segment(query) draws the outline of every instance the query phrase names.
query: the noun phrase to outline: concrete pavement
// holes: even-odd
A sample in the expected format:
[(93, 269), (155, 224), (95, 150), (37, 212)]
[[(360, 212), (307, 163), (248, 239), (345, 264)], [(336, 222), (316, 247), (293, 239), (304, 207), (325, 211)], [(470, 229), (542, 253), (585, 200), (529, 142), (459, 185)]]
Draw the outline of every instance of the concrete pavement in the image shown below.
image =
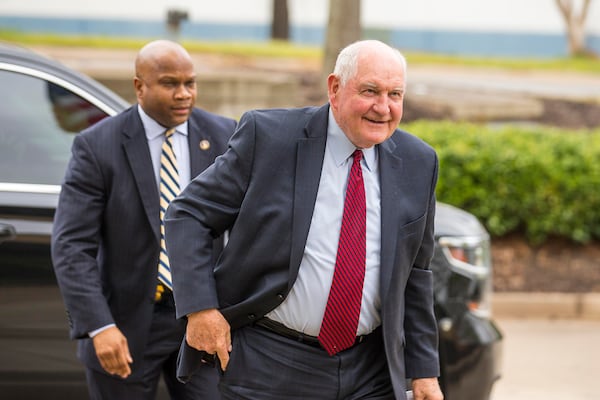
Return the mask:
[(509, 318), (496, 320), (504, 335), (503, 352), (501, 369), (502, 377), (495, 385), (490, 400), (596, 400), (600, 398), (600, 390), (597, 385), (598, 379), (598, 370), (597, 363), (600, 356), (600, 347), (598, 343), (600, 328), (600, 321), (561, 319), (550, 320), (544, 319), (526, 320)]

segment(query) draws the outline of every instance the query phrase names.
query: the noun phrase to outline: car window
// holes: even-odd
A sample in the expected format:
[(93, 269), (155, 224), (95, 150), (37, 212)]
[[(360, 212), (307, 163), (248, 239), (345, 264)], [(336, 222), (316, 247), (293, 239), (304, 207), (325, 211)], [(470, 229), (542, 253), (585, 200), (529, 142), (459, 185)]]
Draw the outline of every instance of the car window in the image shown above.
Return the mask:
[(107, 114), (88, 101), (59, 85), (39, 78), (11, 71), (0, 71), (0, 87), (2, 87), (2, 107), (0, 107), (0, 182), (44, 184), (60, 185), (70, 156), (71, 143), (75, 134), (107, 116)]

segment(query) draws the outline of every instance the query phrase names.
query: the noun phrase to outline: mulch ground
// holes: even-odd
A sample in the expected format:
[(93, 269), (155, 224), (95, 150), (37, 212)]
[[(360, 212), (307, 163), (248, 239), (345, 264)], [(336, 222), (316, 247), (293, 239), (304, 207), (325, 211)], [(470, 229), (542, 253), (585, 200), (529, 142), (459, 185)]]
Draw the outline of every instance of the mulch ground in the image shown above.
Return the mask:
[[(592, 102), (580, 102), (567, 100), (551, 99), (540, 99), (543, 105), (543, 112), (539, 117), (523, 122), (533, 122), (558, 128), (575, 129), (591, 129), (600, 128), (600, 104)], [(444, 113), (444, 109), (439, 107), (433, 108), (427, 108), (424, 102), (416, 103), (408, 100), (405, 103), (403, 122), (408, 122), (420, 119), (440, 120), (450, 117)]]
[(591, 129), (600, 127), (600, 104), (596, 103), (577, 102), (552, 99), (543, 99), (544, 108), (544, 112), (535, 122), (558, 127), (571, 128), (579, 129), (580, 128), (586, 128)]
[(492, 253), (494, 273), (493, 282), (495, 291), (518, 291), (582, 293), (589, 292), (600, 292), (600, 242), (595, 242), (584, 245), (576, 244), (563, 239), (550, 239), (541, 246), (536, 247), (529, 245), (523, 237), (515, 235), (504, 238), (497, 238), (492, 241)]

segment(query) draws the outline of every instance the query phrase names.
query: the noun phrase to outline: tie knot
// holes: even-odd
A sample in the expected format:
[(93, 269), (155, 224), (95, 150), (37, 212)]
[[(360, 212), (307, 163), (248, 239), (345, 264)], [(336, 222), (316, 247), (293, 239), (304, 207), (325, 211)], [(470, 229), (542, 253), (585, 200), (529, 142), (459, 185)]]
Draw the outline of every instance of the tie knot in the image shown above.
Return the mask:
[(354, 160), (354, 162), (359, 162), (362, 160), (363, 154), (362, 150), (358, 149), (356, 149), (353, 153), (352, 155)]
[(165, 132), (165, 135), (167, 139), (169, 138), (175, 133), (176, 129), (177, 128), (171, 128), (169, 129)]

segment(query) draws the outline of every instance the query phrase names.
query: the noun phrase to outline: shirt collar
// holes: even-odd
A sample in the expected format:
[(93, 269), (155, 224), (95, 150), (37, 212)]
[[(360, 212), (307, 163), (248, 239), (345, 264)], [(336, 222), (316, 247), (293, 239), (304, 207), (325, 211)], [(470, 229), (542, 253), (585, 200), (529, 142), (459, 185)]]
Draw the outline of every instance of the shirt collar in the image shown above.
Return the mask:
[[(347, 137), (337, 123), (330, 108), (329, 113), (327, 139), (328, 144), (335, 163), (337, 166), (341, 166), (352, 154), (357, 148)], [(376, 146), (363, 149), (363, 158), (365, 165), (369, 171), (372, 171), (376, 161)]]
[[(142, 121), (147, 139), (152, 140), (163, 134), (168, 129), (161, 125), (153, 119), (147, 114), (145, 112), (142, 107), (138, 103), (138, 112)], [(177, 132), (186, 136), (188, 135), (188, 121), (185, 122), (175, 127)]]

